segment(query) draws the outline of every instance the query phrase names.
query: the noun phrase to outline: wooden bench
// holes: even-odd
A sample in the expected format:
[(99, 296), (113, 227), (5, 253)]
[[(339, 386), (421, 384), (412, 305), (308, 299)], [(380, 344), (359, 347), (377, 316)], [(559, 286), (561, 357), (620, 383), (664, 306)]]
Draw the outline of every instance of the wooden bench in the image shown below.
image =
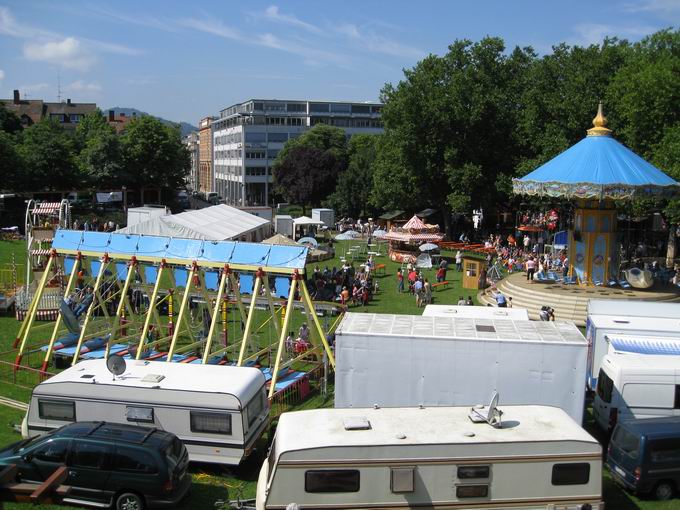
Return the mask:
[(449, 283), (448, 281), (444, 281), (442, 282), (438, 282), (434, 283), (431, 285), (433, 289), (433, 290), (438, 288), (441, 287), (448, 287)]
[(380, 273), (380, 274), (385, 275), (386, 265), (387, 264), (382, 263), (374, 265), (376, 266), (374, 270), (376, 275)]

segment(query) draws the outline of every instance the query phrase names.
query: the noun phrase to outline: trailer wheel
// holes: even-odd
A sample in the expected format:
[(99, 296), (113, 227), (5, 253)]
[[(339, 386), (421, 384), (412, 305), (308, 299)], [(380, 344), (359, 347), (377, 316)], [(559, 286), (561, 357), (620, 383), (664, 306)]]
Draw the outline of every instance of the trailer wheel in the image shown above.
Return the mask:
[(673, 498), (674, 492), (674, 487), (672, 482), (664, 480), (657, 484), (654, 490), (654, 495), (655, 499), (660, 500), (669, 500)]
[(140, 496), (135, 493), (131, 492), (124, 492), (119, 495), (116, 499), (115, 508), (117, 510), (144, 510), (145, 506), (144, 501)]

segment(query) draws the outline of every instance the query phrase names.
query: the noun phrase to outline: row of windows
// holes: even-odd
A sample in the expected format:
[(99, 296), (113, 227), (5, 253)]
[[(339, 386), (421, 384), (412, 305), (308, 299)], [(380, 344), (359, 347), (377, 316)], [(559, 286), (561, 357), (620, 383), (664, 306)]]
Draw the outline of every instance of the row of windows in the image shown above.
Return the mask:
[[(267, 168), (263, 167), (246, 167), (246, 175), (249, 176), (262, 176), (266, 175)], [(269, 169), (269, 173), (271, 174), (271, 169)]]
[(246, 159), (265, 159), (265, 151), (268, 159), (275, 159), (280, 151), (279, 149), (268, 149), (267, 151), (263, 150), (246, 150), (245, 155)]
[(79, 123), (83, 116), (82, 114), (50, 114), (50, 119), (57, 122), (62, 123)]
[(215, 165), (215, 169), (216, 175), (222, 175), (224, 176), (229, 175), (242, 176), (242, 166), (224, 165)]
[(215, 137), (215, 145), (225, 145), (229, 143), (240, 143), (242, 140), (242, 135), (240, 131), (236, 132), (222, 135)]
[[(360, 488), (360, 470), (338, 469), (336, 470), (310, 470), (305, 472), (305, 491), (309, 493), (329, 493), (358, 492)], [(590, 463), (564, 463), (553, 465), (551, 479), (552, 486), (577, 485), (584, 485), (589, 483)], [(396, 493), (415, 492), (415, 467), (400, 467), (391, 469), (391, 492)], [(476, 484), (461, 484), (456, 487), (456, 498), (472, 498), (489, 497), (489, 483), (478, 483)], [(457, 478), (462, 481), (471, 479), (486, 480), (490, 479), (490, 466), (458, 466), (457, 471)]]
[[(190, 411), (191, 432), (198, 432), (231, 435), (231, 414), (227, 413), (207, 412)], [(38, 404), (39, 410), (39, 416), (41, 419), (76, 422), (75, 402), (63, 401), (39, 400)], [(153, 409), (149, 408), (137, 407), (130, 406), (126, 408), (126, 420), (132, 422), (154, 423)]]
[(338, 118), (312, 117), (310, 122), (312, 126), (319, 124), (333, 125), (339, 127), (372, 128), (382, 128), (383, 124), (381, 120), (377, 119), (360, 119)]

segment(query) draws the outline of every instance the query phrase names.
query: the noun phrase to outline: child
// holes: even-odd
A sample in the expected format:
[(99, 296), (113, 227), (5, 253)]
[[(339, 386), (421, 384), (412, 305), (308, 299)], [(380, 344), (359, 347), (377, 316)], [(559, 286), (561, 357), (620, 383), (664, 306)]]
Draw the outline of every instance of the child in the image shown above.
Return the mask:
[(291, 355), (294, 351), (294, 343), (293, 331), (290, 331), (285, 341), (285, 346), (286, 352)]
[(397, 272), (398, 288), (398, 293), (403, 293), (404, 291), (404, 277), (402, 272), (400, 268)]

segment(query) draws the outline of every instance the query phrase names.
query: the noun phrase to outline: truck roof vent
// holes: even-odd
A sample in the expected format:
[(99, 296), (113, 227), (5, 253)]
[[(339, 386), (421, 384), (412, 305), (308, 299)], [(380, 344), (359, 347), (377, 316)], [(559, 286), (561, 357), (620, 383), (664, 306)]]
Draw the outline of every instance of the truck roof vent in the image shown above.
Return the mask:
[(158, 383), (162, 381), (165, 377), (164, 375), (154, 374), (148, 374), (142, 378), (140, 382), (147, 383)]
[(344, 429), (350, 431), (355, 430), (370, 430), (371, 426), (369, 420), (364, 417), (348, 417), (343, 419)]
[(496, 331), (494, 326), (490, 325), (486, 325), (476, 324), (475, 326), (477, 331), (480, 332), (486, 332), (495, 333)]

